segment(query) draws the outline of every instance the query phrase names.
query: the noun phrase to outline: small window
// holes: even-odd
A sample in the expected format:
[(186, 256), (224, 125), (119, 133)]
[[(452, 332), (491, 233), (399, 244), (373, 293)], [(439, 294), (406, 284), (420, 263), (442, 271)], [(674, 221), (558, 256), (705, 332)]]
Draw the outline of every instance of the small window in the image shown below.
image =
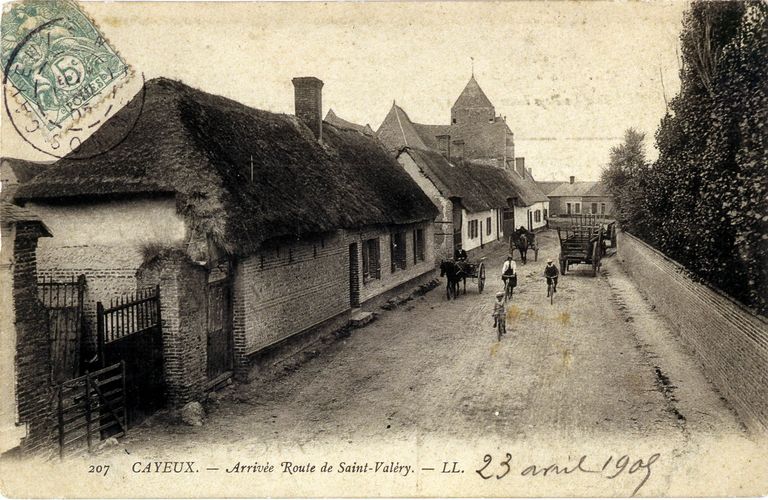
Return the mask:
[(487, 235), (491, 235), (492, 233), (492, 221), (491, 217), (487, 217), (486, 222), (486, 233)]
[(425, 252), (424, 233), (424, 229), (415, 229), (413, 232), (414, 264), (425, 260)]
[(380, 262), (380, 249), (378, 237), (373, 239), (369, 239), (363, 242), (362, 249), (363, 273), (363, 283), (366, 283), (371, 280), (380, 279), (381, 275)]
[(398, 269), (406, 269), (407, 264), (406, 249), (405, 232), (398, 232), (396, 233), (392, 233), (390, 238), (391, 248), (391, 271), (394, 272)]
[(548, 218), (548, 209), (544, 208), (543, 210), (543, 214), (544, 220), (547, 220)]
[(580, 214), (581, 212), (581, 204), (579, 203), (575, 203), (574, 205), (574, 209), (575, 213)]
[(534, 213), (534, 221), (537, 222), (541, 222), (541, 210), (536, 210)]
[(478, 220), (472, 220), (470, 221), (469, 222), (469, 239), (474, 239), (479, 237), (479, 225)]
[(452, 121), (453, 124), (456, 124), (457, 123), (456, 118), (453, 118)]
[(571, 203), (566, 203), (567, 214), (571, 214), (572, 212), (571, 207), (572, 209), (572, 207)]
[(598, 206), (598, 204), (596, 203), (592, 203), (591, 206), (591, 213), (593, 214), (597, 214)]
[(605, 203), (601, 203), (601, 214), (605, 214), (606, 212), (606, 205)]

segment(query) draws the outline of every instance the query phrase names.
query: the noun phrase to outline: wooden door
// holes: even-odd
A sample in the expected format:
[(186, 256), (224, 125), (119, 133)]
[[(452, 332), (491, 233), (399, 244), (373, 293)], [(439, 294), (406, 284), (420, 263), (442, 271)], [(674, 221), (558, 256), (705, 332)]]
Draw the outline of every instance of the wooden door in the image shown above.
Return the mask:
[(213, 380), (233, 369), (233, 343), (232, 320), (231, 289), (229, 278), (208, 283), (207, 290), (207, 375), (209, 380)]

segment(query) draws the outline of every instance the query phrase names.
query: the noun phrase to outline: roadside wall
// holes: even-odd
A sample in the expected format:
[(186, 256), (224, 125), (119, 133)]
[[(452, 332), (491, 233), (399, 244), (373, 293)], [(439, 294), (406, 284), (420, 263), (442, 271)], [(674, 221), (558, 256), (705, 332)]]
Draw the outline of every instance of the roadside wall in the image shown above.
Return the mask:
[(695, 353), (709, 378), (734, 408), (743, 422), (750, 430), (761, 432), (768, 430), (768, 342), (768, 320), (754, 314), (736, 302), (706, 285), (693, 281), (682, 266), (628, 233), (622, 231), (619, 235), (618, 253), (621, 263), (632, 278), (646, 294), (646, 298), (674, 327), (683, 340)]

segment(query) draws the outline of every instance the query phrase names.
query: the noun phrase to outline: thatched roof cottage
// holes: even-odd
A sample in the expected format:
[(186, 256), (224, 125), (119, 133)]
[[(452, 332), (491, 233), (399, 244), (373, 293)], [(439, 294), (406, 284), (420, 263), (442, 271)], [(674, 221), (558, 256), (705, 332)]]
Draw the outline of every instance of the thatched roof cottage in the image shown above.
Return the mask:
[(403, 148), (396, 158), (404, 169), (441, 210), (436, 219), (435, 244), (438, 257), (450, 258), (459, 246), (470, 253), (496, 241), (504, 241), (503, 215), (505, 210), (512, 206), (517, 189), (510, 175), (504, 170), (481, 164), (454, 159), (450, 161), (437, 151), (417, 148)]
[[(180, 400), (192, 398), (207, 383), (229, 375), (234, 370), (244, 376), (250, 356), (298, 334), (343, 316), (385, 293), (425, 278), (433, 273), (432, 241), (432, 223), (438, 209), (375, 139), (356, 130), (322, 123), (322, 81), (309, 77), (295, 79), (296, 116), (267, 112), (163, 78), (149, 81), (137, 99), (143, 99), (143, 111), (127, 137), (114, 148), (90, 159), (65, 158), (18, 189), (15, 200), (35, 208), (56, 236), (40, 246), (40, 267), (49, 274), (85, 272), (90, 303), (156, 283), (173, 290), (175, 303), (167, 306), (179, 312), (179, 318), (163, 318), (164, 338), (185, 337), (179, 333), (207, 324), (208, 348), (187, 342), (179, 355), (166, 346), (166, 356), (184, 356), (181, 374), (167, 373), (168, 384), (187, 387)], [(113, 133), (108, 121), (88, 141), (114, 142), (99, 136)]]

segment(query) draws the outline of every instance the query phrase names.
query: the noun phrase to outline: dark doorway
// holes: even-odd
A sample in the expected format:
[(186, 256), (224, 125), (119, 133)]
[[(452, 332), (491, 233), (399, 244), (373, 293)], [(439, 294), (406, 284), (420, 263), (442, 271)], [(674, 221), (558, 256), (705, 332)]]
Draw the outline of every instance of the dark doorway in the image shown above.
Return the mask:
[(349, 246), (349, 289), (350, 305), (352, 308), (356, 308), (360, 306), (359, 279), (358, 247), (357, 243), (351, 243)]
[(233, 338), (231, 292), (231, 280), (228, 277), (210, 282), (207, 286), (207, 376), (209, 381), (214, 381), (219, 377), (229, 373), (233, 368)]

